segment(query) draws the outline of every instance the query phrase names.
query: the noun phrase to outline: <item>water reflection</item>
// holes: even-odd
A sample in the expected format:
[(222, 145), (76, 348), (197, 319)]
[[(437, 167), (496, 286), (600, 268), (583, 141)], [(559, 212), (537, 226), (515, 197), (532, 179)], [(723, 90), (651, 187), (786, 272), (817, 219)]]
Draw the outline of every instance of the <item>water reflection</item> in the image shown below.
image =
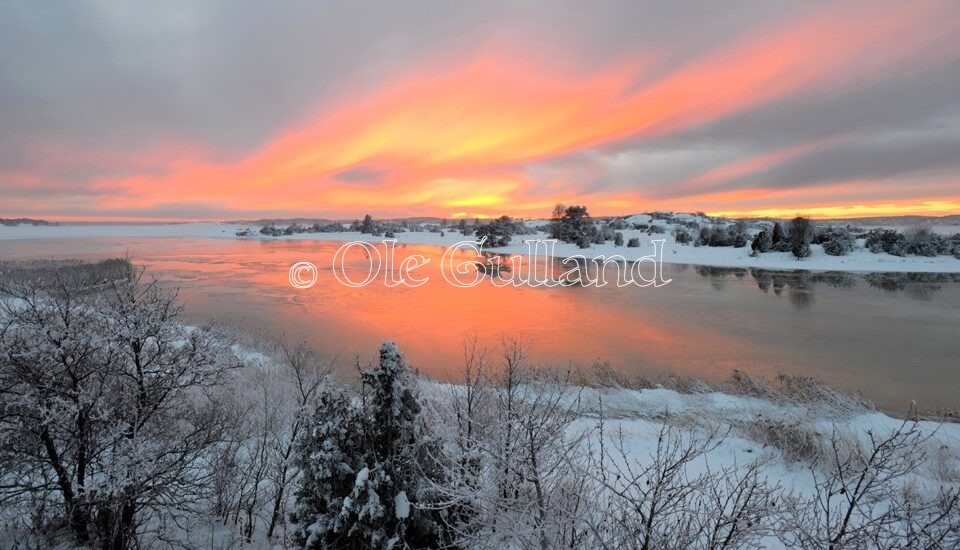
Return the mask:
[[(518, 273), (478, 274), (475, 265), (500, 255), (458, 254), (481, 283), (471, 288), (454, 288), (440, 276), (443, 249), (425, 246), (397, 246), (397, 262), (415, 253), (431, 260), (419, 274), (431, 280), (420, 288), (387, 287), (382, 280), (363, 288), (346, 288), (333, 277), (332, 258), (340, 244), (299, 241), (242, 241), (210, 239), (57, 239), (0, 242), (0, 258), (105, 258), (132, 254), (135, 260), (180, 286), (188, 315), (198, 320), (215, 317), (223, 322), (303, 339), (326, 353), (348, 357), (373, 350), (384, 337), (397, 340), (419, 370), (441, 376), (455, 372), (462, 358), (461, 341), (468, 334), (494, 346), (504, 334), (526, 339), (536, 360), (553, 365), (588, 364), (603, 359), (630, 375), (658, 376), (677, 372), (707, 379), (724, 378), (735, 368), (754, 375), (775, 377), (779, 372), (817, 377), (837, 386), (860, 390), (884, 407), (902, 410), (913, 398), (931, 408), (958, 405), (954, 393), (960, 385), (960, 342), (955, 335), (960, 312), (960, 277), (953, 275), (861, 275), (667, 265), (663, 274), (674, 281), (663, 287), (616, 286), (518, 287), (503, 283)], [(307, 291), (292, 289), (286, 271), (297, 261), (313, 261), (319, 269), (317, 285)], [(370, 258), (358, 251), (347, 257), (346, 268), (361, 281), (367, 273)], [(570, 267), (551, 260), (555, 277)], [(582, 271), (602, 269), (596, 262), (581, 262)], [(609, 262), (607, 278), (613, 282), (616, 266)], [(520, 275), (528, 275), (530, 266), (521, 266)]]
[[(815, 289), (817, 285), (824, 285), (836, 289), (850, 289), (856, 287), (858, 279), (866, 282), (870, 288), (881, 290), (888, 293), (900, 293), (912, 299), (920, 301), (928, 301), (947, 284), (960, 283), (960, 274), (952, 273), (904, 273), (888, 272), (857, 275), (850, 273), (833, 271), (821, 272), (773, 270), (748, 268), (702, 266), (693, 266), (696, 273), (709, 280), (712, 289), (723, 292), (727, 278), (743, 279), (748, 273), (756, 283), (757, 288), (764, 293), (781, 296), (786, 289), (791, 304), (800, 309), (809, 307), (814, 303)], [(687, 271), (689, 266), (679, 265), (675, 271), (681, 273)]]

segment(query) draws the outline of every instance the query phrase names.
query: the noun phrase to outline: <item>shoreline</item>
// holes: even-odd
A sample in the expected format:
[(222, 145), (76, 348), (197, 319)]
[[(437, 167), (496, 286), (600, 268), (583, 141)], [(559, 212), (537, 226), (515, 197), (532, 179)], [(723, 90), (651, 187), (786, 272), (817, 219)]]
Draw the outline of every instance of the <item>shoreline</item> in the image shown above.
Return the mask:
[[(620, 256), (627, 261), (633, 261), (653, 253), (652, 240), (665, 240), (662, 262), (666, 264), (734, 268), (755, 268), (776, 271), (843, 272), (856, 274), (879, 273), (960, 273), (960, 261), (950, 256), (922, 257), (899, 257), (884, 253), (876, 254), (860, 248), (845, 256), (828, 256), (819, 245), (811, 245), (813, 256), (798, 261), (788, 252), (768, 252), (752, 258), (747, 248), (693, 246), (676, 244), (670, 234), (649, 234), (640, 230), (622, 230), (625, 238), (640, 238), (639, 248), (616, 247), (609, 243), (582, 249), (573, 244), (557, 242), (552, 255), (557, 258), (582, 257), (589, 259)], [(255, 232), (257, 226), (215, 222), (191, 222), (174, 224), (126, 225), (76, 225), (0, 227), (0, 241), (15, 240), (89, 238), (209, 238), (266, 241), (381, 242), (385, 238), (353, 232), (321, 233), (302, 233), (286, 236), (263, 236)], [(440, 233), (420, 232), (397, 233), (396, 238), (398, 244), (446, 247), (473, 238), (451, 231), (441, 238)], [(516, 254), (524, 255), (529, 251), (523, 241), (548, 238), (543, 232), (532, 235), (516, 235), (513, 243), (505, 247), (484, 249), (488, 252), (511, 255)], [(236, 231), (251, 228), (253, 233), (246, 237), (236, 237)]]

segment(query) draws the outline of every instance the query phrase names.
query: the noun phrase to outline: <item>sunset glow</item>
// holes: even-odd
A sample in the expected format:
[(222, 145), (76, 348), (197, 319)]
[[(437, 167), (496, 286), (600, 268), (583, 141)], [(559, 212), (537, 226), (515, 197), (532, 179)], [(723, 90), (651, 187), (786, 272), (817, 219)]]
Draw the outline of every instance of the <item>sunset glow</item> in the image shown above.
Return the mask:
[[(704, 211), (731, 216), (789, 216), (799, 212), (817, 217), (851, 217), (902, 214), (944, 215), (960, 212), (960, 187), (955, 159), (909, 157), (888, 168), (872, 168), (870, 159), (915, 146), (900, 127), (875, 128), (856, 117), (807, 131), (804, 109), (827, 112), (825, 95), (849, 98), (921, 73), (931, 78), (958, 66), (956, 3), (925, 1), (824, 4), (767, 18), (679, 61), (675, 52), (650, 42), (592, 57), (579, 52), (577, 40), (534, 48), (536, 37), (484, 40), (412, 55), (371, 77), (355, 78), (348, 66), (342, 78), (331, 79), (323, 100), (310, 101), (271, 131), (249, 136), (250, 145), (223, 148), (216, 139), (199, 139), (178, 125), (154, 131), (136, 127), (137, 137), (128, 142), (97, 139), (98, 124), (89, 122), (90, 139), (71, 139), (51, 131), (4, 131), (0, 215), (60, 219), (221, 219), (290, 216), (354, 218), (368, 212), (381, 216), (489, 217), (504, 214), (544, 218), (556, 202), (588, 204), (595, 215), (624, 214), (648, 210)], [(931, 130), (939, 145), (960, 139), (955, 117), (937, 114), (912, 121), (921, 131)], [(782, 137), (776, 143), (745, 131), (768, 113), (783, 120)], [(856, 154), (864, 157), (862, 174), (841, 164)], [(246, 113), (224, 96), (225, 108), (238, 118)], [(310, 52), (304, 52), (301, 71), (310, 71)]]

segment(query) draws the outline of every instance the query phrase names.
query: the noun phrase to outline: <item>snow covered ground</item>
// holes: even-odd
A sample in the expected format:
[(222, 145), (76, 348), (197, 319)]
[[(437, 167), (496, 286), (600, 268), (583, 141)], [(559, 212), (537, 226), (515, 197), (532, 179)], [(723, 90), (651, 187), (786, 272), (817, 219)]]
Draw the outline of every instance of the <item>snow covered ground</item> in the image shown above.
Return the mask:
[[(605, 465), (606, 477), (619, 479), (626, 471), (613, 462), (631, 463), (635, 472), (653, 464), (666, 425), (684, 442), (700, 437), (716, 438), (704, 453), (684, 466), (683, 480), (715, 472), (726, 472), (726, 476), (741, 475), (753, 465), (760, 465), (760, 479), (781, 491), (776, 499), (794, 503), (822, 497), (824, 471), (831, 471), (832, 449), (854, 445), (870, 449), (873, 442), (891, 437), (910, 423), (852, 402), (803, 402), (716, 392), (686, 394), (663, 388), (637, 390), (617, 388), (584, 388), (570, 387), (565, 390), (568, 404), (578, 415), (567, 427), (570, 439), (580, 439), (591, 454), (602, 448), (601, 439), (608, 448), (615, 447), (612, 460)], [(904, 487), (922, 487), (931, 491), (955, 489), (960, 481), (960, 425), (921, 420), (917, 425), (919, 446), (901, 449), (920, 464), (910, 475), (900, 480)], [(422, 395), (435, 396), (450, 392), (452, 387), (442, 383), (423, 382)], [(784, 548), (774, 527), (759, 541), (764, 548)], [(829, 506), (836, 506), (843, 498), (832, 494)]]
[[(589, 258), (619, 255), (630, 261), (653, 253), (652, 240), (665, 239), (663, 258), (664, 263), (776, 269), (798, 269), (820, 271), (883, 272), (960, 272), (960, 260), (950, 256), (922, 257), (913, 256), (899, 257), (884, 253), (875, 254), (863, 248), (861, 239), (853, 252), (845, 256), (831, 256), (824, 253), (821, 245), (811, 245), (812, 256), (799, 261), (787, 252), (771, 252), (750, 258), (750, 247), (697, 247), (675, 243), (668, 223), (652, 221), (667, 228), (666, 233), (649, 235), (644, 230), (622, 229), (625, 240), (640, 238), (641, 246), (636, 248), (618, 247), (611, 242), (582, 249), (573, 244), (557, 243), (553, 255), (564, 257), (580, 255)], [(0, 240), (14, 239), (108, 237), (115, 238), (170, 237), (189, 238), (236, 238), (236, 231), (251, 228), (249, 239), (264, 239), (342, 241), (362, 240), (379, 243), (383, 238), (354, 232), (324, 233), (305, 233), (276, 237), (259, 235), (257, 226), (228, 223), (203, 222), (197, 223), (135, 225), (77, 225), (0, 227)], [(474, 238), (462, 235), (451, 228), (444, 236), (430, 232), (405, 232), (395, 234), (399, 243), (446, 246)], [(509, 254), (525, 254), (529, 250), (523, 241), (549, 238), (543, 232), (532, 235), (515, 236), (511, 245), (493, 250)], [(626, 221), (633, 223), (650, 223), (650, 216), (637, 214)], [(938, 232), (949, 233), (951, 228), (935, 228)], [(535, 227), (540, 222), (534, 221), (527, 224)]]

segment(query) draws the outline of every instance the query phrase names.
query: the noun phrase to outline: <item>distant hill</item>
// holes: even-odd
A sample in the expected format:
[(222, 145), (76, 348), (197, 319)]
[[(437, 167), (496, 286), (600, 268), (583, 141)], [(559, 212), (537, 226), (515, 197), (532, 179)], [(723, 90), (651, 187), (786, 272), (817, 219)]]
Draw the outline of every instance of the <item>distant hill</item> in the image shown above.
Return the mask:
[[(362, 221), (363, 215), (355, 218), (345, 219), (309, 218), (267, 218), (252, 220), (230, 220), (224, 223), (256, 225), (288, 225), (292, 224), (311, 225), (315, 223), (323, 224), (334, 223), (350, 223), (356, 220)], [(373, 218), (378, 221), (398, 222), (405, 221), (416, 224), (427, 223), (439, 223), (442, 218), (436, 217), (409, 217), (405, 218)]]
[(10, 219), (0, 218), (0, 225), (7, 226), (29, 225), (38, 226), (54, 226), (59, 224), (56, 222), (49, 222), (45, 220), (32, 219), (28, 218), (12, 218)]
[(841, 219), (831, 219), (829, 221), (857, 226), (900, 226), (923, 225), (960, 225), (960, 215), (934, 216), (926, 216), (906, 215), (904, 216), (888, 216), (861, 218)]

